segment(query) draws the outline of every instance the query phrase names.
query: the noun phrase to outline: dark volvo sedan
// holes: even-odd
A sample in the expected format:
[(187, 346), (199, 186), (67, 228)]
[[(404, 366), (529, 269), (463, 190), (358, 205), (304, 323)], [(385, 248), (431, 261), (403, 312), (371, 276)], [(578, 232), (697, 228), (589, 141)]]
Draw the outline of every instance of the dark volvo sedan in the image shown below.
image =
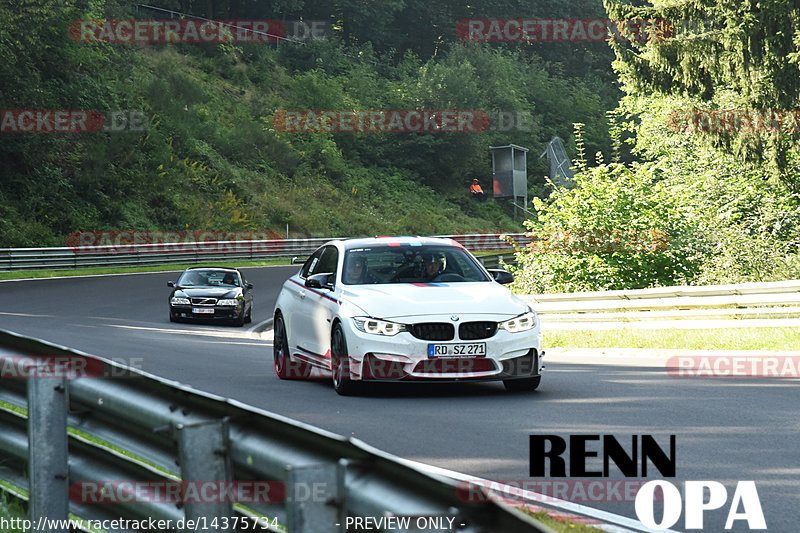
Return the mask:
[(169, 319), (174, 322), (184, 320), (227, 321), (239, 326), (251, 321), (253, 305), (252, 285), (238, 269), (218, 267), (191, 267), (184, 271), (177, 282), (170, 281), (167, 286), (174, 287), (169, 298)]

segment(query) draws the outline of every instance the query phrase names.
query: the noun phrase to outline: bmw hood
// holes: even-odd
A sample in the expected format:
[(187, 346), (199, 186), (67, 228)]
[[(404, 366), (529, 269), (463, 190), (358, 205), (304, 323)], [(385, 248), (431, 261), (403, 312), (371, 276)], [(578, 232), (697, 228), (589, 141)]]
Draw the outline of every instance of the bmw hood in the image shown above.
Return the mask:
[(368, 315), (376, 318), (395, 319), (425, 315), (502, 315), (509, 318), (526, 312), (529, 307), (506, 288), (496, 283), (488, 282), (458, 282), (456, 283), (398, 284), (389, 284), (350, 286), (342, 295), (344, 299), (365, 311)]

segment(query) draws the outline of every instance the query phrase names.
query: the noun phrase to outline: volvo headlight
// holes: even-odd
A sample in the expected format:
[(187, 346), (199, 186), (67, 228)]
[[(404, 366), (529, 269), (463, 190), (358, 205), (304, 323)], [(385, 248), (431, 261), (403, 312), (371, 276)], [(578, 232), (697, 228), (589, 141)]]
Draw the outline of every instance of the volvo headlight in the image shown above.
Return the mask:
[(499, 328), (504, 329), (512, 333), (527, 331), (535, 327), (537, 323), (537, 317), (535, 311), (529, 310), (528, 312), (508, 320), (502, 322), (498, 324)]
[(353, 317), (357, 329), (365, 333), (388, 336), (393, 336), (403, 331), (406, 331), (406, 325), (368, 317)]
[(222, 299), (218, 300), (217, 305), (222, 306), (237, 306), (238, 302), (237, 299)]
[(188, 298), (178, 297), (172, 297), (170, 301), (172, 305), (190, 305), (190, 301)]

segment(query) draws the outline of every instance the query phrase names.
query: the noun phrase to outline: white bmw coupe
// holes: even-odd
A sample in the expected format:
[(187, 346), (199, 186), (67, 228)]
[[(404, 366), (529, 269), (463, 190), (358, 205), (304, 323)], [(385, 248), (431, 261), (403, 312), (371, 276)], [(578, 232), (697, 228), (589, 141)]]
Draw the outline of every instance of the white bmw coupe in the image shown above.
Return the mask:
[(510, 391), (533, 390), (539, 386), (543, 367), (539, 324), (536, 313), (502, 284), (513, 281), (512, 275), (502, 270), (487, 270), (459, 243), (450, 239), (410, 237), (379, 237), (332, 241), (320, 247), (305, 262), (299, 272), (284, 283), (274, 309), (274, 370), (280, 379), (331, 377), (337, 394), (354, 394), (364, 381), (480, 381), (501, 380)]

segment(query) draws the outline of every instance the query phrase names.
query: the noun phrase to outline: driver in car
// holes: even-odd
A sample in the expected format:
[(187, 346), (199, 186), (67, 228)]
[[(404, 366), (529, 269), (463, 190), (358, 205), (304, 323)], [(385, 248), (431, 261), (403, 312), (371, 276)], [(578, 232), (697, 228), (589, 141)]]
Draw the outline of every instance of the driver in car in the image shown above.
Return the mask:
[(367, 260), (365, 256), (360, 254), (351, 254), (346, 260), (346, 264), (344, 282), (348, 284), (371, 284), (377, 282), (375, 278), (367, 271)]
[(423, 254), (422, 258), (423, 262), (423, 269), (422, 276), (426, 282), (433, 281), (441, 272), (443, 270), (445, 258), (443, 252), (428, 252)]

